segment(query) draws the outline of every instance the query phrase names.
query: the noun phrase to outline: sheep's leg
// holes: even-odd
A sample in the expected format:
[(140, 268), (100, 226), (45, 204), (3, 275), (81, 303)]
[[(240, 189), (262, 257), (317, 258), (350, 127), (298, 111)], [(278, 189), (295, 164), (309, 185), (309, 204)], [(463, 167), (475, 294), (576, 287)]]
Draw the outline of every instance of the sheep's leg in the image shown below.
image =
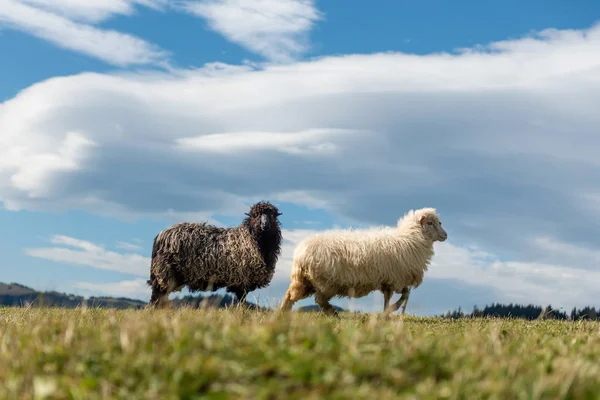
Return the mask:
[(169, 294), (175, 291), (180, 291), (184, 285), (180, 285), (175, 279), (170, 279), (167, 288), (165, 289), (155, 280), (152, 287), (152, 292), (151, 299), (149, 304), (153, 307), (168, 308), (170, 307), (170, 302), (168, 298)]
[(246, 303), (247, 291), (243, 288), (236, 288), (232, 290), (235, 294), (238, 300), (238, 303), (242, 305), (245, 305)]
[(165, 308), (169, 306), (168, 292), (166, 290), (155, 287), (152, 287), (152, 293), (151, 298), (149, 304), (150, 307), (155, 308), (159, 307), (161, 308)]
[(402, 314), (404, 314), (404, 312), (408, 299), (410, 292), (410, 288), (406, 287), (401, 291), (401, 296), (399, 300), (391, 305), (385, 312), (384, 310), (384, 315), (388, 316), (396, 311), (400, 308), (400, 305), (404, 303), (403, 311)]
[(405, 287), (402, 291), (400, 301), (404, 300), (401, 313), (402, 313), (404, 316), (407, 305), (407, 304), (411, 289), (407, 287)]
[(315, 301), (320, 307), (323, 312), (328, 315), (338, 315), (338, 313), (336, 309), (329, 303), (329, 301), (333, 296), (320, 292), (317, 292), (316, 296), (315, 297)]
[(388, 309), (389, 305), (393, 292), (391, 289), (385, 286), (381, 288), (381, 290), (384, 296), (384, 306), (383, 310), (385, 311)]

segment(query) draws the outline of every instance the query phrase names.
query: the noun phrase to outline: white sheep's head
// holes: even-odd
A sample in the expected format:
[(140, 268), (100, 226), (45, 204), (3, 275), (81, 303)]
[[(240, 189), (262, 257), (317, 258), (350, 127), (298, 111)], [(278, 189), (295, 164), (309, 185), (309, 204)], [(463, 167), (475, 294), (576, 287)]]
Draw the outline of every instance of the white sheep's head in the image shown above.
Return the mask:
[(425, 208), (415, 212), (415, 215), (422, 229), (425, 236), (429, 238), (433, 241), (437, 241), (444, 242), (448, 236), (446, 231), (442, 228), (442, 224), (437, 213), (435, 209), (431, 208)]

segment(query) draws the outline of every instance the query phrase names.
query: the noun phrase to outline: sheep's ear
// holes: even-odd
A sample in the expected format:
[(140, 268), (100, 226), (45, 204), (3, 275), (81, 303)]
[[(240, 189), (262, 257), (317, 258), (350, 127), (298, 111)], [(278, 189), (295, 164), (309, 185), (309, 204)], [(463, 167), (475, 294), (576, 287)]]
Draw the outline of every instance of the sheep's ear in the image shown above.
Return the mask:
[(421, 215), (419, 219), (419, 223), (422, 224), (423, 224), (424, 221), (426, 217), (424, 216), (426, 215)]

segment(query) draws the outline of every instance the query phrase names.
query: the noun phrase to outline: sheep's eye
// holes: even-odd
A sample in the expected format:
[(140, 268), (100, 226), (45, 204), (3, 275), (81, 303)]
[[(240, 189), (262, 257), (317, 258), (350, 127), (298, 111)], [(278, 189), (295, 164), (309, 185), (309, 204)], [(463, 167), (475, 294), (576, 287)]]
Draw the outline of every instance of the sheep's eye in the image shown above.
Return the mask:
[(426, 224), (431, 225), (432, 225), (434, 224), (430, 221)]

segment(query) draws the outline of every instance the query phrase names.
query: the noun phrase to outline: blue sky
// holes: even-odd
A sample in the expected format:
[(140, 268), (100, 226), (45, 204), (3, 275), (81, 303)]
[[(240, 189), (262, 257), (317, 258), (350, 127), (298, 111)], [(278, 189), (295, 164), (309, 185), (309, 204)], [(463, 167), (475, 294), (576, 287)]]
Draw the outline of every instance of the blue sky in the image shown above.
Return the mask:
[[(495, 301), (546, 304), (566, 308), (597, 303), (600, 257), (600, 164), (596, 161), (600, 67), (600, 3), (555, 1), (501, 2), (382, 1), (373, 3), (276, 0), (174, 1), (170, 0), (0, 0), (0, 224), (3, 230), (0, 281), (15, 281), (43, 290), (59, 290), (86, 295), (101, 294), (149, 299), (147, 280), (152, 239), (162, 228), (181, 220), (206, 220), (225, 225), (237, 224), (252, 201), (268, 199), (280, 206), (286, 244), (272, 285), (249, 296), (271, 303), (279, 302), (287, 286), (293, 246), (318, 229), (393, 223), (410, 208), (437, 207), (450, 236), (448, 242), (436, 246), (436, 256), (422, 286), (412, 292), (407, 311), (419, 314), (438, 313), (461, 306), (467, 309)], [(365, 310), (379, 310), (383, 302), (379, 292), (354, 302), (338, 298), (332, 303)]]

